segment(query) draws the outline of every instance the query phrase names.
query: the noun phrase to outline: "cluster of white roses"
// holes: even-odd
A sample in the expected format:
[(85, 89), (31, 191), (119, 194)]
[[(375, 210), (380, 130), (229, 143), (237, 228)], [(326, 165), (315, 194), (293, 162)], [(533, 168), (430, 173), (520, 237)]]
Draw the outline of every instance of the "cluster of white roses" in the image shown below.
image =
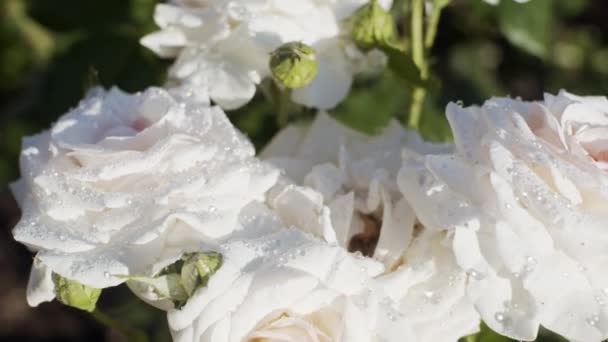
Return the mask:
[[(498, 333), (520, 340), (534, 340), (541, 325), (574, 341), (598, 341), (608, 338), (608, 161), (608, 99), (580, 97), (564, 92), (535, 103), (497, 97), (476, 108), (449, 104), (447, 113), (456, 143), (429, 144), (394, 120), (378, 135), (368, 136), (347, 128), (321, 110), (310, 125), (287, 125), (257, 156), (250, 141), (232, 125), (221, 108), (232, 109), (249, 102), (262, 79), (269, 76), (268, 54), (286, 42), (302, 41), (315, 49), (319, 69), (311, 83), (292, 92), (293, 102), (321, 109), (334, 107), (347, 93), (354, 74), (369, 62), (370, 54), (358, 50), (340, 24), (367, 0), (176, 0), (158, 6), (155, 18), (162, 30), (145, 37), (142, 43), (164, 56), (178, 56), (166, 88), (151, 88), (135, 94), (97, 88), (46, 132), (24, 139), (20, 163), (22, 176), (12, 189), (24, 213), (13, 236), (36, 252), (27, 293), (30, 306), (54, 299), (92, 311), (100, 289), (126, 282), (136, 295), (152, 305), (165, 309), (174, 341), (362, 341), (453, 341), (478, 331), (481, 320)], [(387, 9), (391, 1), (379, 1)]]
[[(283, 44), (295, 41), (305, 43), (314, 49), (318, 64), (318, 73), (311, 83), (293, 91), (292, 100), (302, 105), (323, 109), (333, 108), (346, 97), (353, 79), (353, 74), (374, 63), (374, 58), (379, 58), (377, 53), (366, 54), (360, 51), (350, 39), (343, 21), (369, 0), (258, 0), (252, 1), (206, 0), (173, 0), (168, 4), (157, 5), (155, 19), (161, 30), (142, 38), (142, 44), (164, 57), (177, 57), (177, 62), (169, 69), (170, 80), (192, 87), (199, 96), (207, 96), (224, 109), (236, 109), (253, 99), (257, 85), (271, 74), (268, 65), (268, 55)], [(390, 8), (393, 0), (379, 0), (378, 4), (386, 9)]]

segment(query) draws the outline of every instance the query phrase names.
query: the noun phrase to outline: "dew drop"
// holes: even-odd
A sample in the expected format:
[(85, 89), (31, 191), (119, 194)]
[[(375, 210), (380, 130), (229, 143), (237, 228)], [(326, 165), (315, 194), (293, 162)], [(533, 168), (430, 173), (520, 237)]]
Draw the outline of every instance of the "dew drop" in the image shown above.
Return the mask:
[(467, 274), (471, 277), (476, 280), (481, 280), (485, 278), (485, 275), (477, 270), (471, 269), (467, 271)]
[(426, 300), (427, 301), (433, 304), (438, 304), (440, 300), (440, 297), (436, 292), (432, 291), (424, 291), (423, 294)]
[(496, 321), (500, 322), (498, 323), (502, 323), (504, 322), (506, 318), (504, 314), (500, 312), (496, 313), (494, 317), (495, 317)]
[(599, 316), (595, 315), (593, 315), (586, 320), (589, 325), (591, 326), (595, 326), (599, 323), (600, 319)]
[(109, 279), (110, 277), (110, 273), (106, 271), (106, 272), (103, 273), (104, 278)]
[(536, 267), (537, 261), (534, 257), (533, 257), (530, 256), (526, 257), (526, 264), (524, 268), (525, 272), (529, 273), (533, 271), (534, 271), (535, 267)]

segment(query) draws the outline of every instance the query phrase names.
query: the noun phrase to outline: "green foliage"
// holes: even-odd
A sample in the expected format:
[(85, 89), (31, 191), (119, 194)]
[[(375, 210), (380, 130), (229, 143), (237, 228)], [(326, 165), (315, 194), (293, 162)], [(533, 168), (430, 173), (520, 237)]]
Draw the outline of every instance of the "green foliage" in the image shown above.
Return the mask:
[[(516, 340), (511, 339), (507, 337), (500, 335), (491, 330), (488, 326), (483, 323), (480, 326), (480, 332), (476, 334), (464, 337), (459, 340), (459, 342), (516, 342)], [(549, 332), (541, 328), (541, 330), (535, 342), (566, 342), (567, 340), (560, 336)]]
[(533, 55), (543, 58), (547, 56), (553, 30), (553, 8), (554, 0), (535, 0), (524, 3), (518, 3), (513, 0), (503, 0), (498, 7), (500, 28), (510, 42)]
[(206, 286), (210, 276), (214, 274), (220, 267), (222, 263), (222, 258), (221, 254), (215, 253), (190, 253), (184, 255), (176, 262), (166, 267), (158, 274), (152, 277), (140, 276), (119, 276), (128, 279), (129, 285), (144, 292), (149, 288), (154, 292), (157, 300), (170, 300), (178, 308), (184, 305), (198, 288)]
[(22, 85), (27, 79), (25, 75), (34, 68), (45, 62), (50, 56), (53, 50), (54, 44), (53, 39), (50, 33), (38, 23), (27, 16), (25, 5), (21, 0), (5, 0), (0, 3), (0, 44), (3, 48), (0, 51), (0, 91)]
[(421, 72), (414, 62), (412, 56), (395, 46), (387, 46), (380, 47), (383, 52), (384, 52), (388, 59), (388, 67), (398, 76), (407, 82), (411, 85), (416, 86), (427, 87), (428, 83), (424, 80), (422, 78)]
[(400, 112), (404, 110), (408, 93), (406, 89), (402, 89), (402, 96), (396, 96), (394, 89), (402, 88), (402, 82), (392, 72), (385, 72), (383, 75), (364, 80), (354, 86), (348, 99), (339, 105), (332, 113), (335, 118), (347, 125), (357, 130), (370, 134), (378, 133), (382, 128), (386, 126), (391, 119), (398, 116)]
[(54, 272), (52, 277), (55, 287), (55, 293), (57, 300), (66, 305), (82, 310), (90, 312), (94, 311), (98, 300), (102, 290), (100, 289), (91, 287), (80, 283), (76, 281), (65, 278), (55, 273)]

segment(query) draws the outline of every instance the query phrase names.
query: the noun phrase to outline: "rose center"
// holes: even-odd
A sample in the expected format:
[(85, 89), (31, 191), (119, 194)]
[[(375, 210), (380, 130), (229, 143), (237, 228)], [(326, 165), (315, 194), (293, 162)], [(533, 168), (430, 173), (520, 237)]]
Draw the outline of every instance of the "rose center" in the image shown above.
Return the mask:
[(380, 236), (380, 232), (382, 224), (381, 220), (370, 214), (366, 215), (359, 215), (363, 223), (363, 232), (354, 235), (351, 239), (348, 245), (348, 251), (353, 253), (355, 252), (359, 252), (365, 256), (369, 257), (373, 257)]
[(305, 341), (329, 342), (333, 340), (317, 323), (314, 318), (315, 314), (312, 314), (311, 317), (283, 313), (278, 317), (263, 324), (257, 328), (245, 339), (249, 342), (262, 342)]

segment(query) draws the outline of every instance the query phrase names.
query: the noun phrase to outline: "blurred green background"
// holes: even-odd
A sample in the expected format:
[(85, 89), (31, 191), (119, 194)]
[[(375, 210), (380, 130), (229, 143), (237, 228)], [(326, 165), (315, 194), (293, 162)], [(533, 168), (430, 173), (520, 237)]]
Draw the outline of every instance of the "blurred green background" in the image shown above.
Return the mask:
[[(96, 323), (86, 315), (53, 303), (30, 310), (25, 302), (25, 288), (32, 256), (26, 249), (12, 241), (10, 230), (19, 217), (19, 211), (5, 185), (18, 178), (18, 158), (21, 137), (35, 133), (48, 126), (80, 99), (91, 84), (98, 82), (105, 86), (117, 85), (128, 91), (137, 91), (151, 85), (162, 85), (170, 61), (163, 61), (139, 45), (139, 37), (156, 29), (151, 17), (156, 0), (0, 0), (0, 182), (3, 186), (0, 195), (0, 308), (0, 339), (49, 341), (90, 340), (120, 340), (120, 336)], [(444, 11), (431, 61), (432, 75), (441, 81), (441, 88), (427, 96), (421, 130), (428, 139), (449, 141), (450, 135), (443, 113), (446, 102), (459, 100), (467, 104), (479, 103), (491, 96), (519, 96), (525, 99), (540, 99), (544, 91), (555, 92), (563, 88), (575, 93), (605, 95), (608, 91), (608, 0), (534, 0), (522, 6), (511, 0), (502, 0), (500, 6), (490, 6), (479, 0), (454, 0)], [(376, 131), (393, 117), (405, 120), (410, 90), (408, 85), (387, 71), (380, 75), (363, 75), (357, 79), (350, 97), (333, 112), (337, 118), (351, 126), (369, 133)], [(168, 338), (163, 315), (134, 301), (124, 303), (125, 289), (115, 289), (102, 294), (101, 306), (126, 322), (147, 330), (156, 342)], [(249, 106), (229, 114), (236, 125), (247, 133), (258, 147), (262, 147), (277, 130), (272, 109), (260, 98), (256, 98)], [(406, 21), (407, 0), (396, 0), (394, 8), (395, 15), (401, 23)], [(486, 333), (473, 341), (493, 342), (502, 340)], [(558, 341), (557, 337), (543, 336), (542, 341)], [(407, 25), (399, 25), (400, 33), (407, 35)]]

